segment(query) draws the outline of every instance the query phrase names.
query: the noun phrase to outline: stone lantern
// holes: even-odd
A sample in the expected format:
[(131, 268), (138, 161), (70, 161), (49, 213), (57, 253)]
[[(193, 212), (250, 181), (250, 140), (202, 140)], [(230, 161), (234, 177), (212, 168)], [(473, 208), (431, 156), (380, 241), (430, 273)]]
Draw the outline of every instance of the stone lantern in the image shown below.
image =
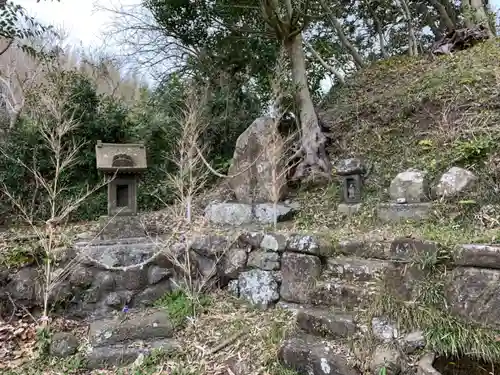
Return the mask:
[[(111, 223), (115, 223), (117, 233), (122, 237), (127, 237), (127, 233), (123, 233), (124, 228), (131, 229), (129, 236), (136, 236), (138, 231), (131, 228), (137, 227), (137, 220), (132, 218), (137, 215), (137, 187), (139, 174), (147, 169), (146, 152), (145, 147), (143, 143), (131, 144), (124, 144), (104, 143), (98, 141), (96, 147), (96, 162), (98, 170), (103, 172), (112, 179), (108, 184), (108, 218), (102, 218), (109, 221), (106, 224), (106, 231), (113, 230)], [(145, 234), (142, 226), (139, 234)], [(113, 220), (109, 219), (113, 216)]]
[(366, 172), (366, 169), (362, 161), (356, 158), (348, 158), (340, 161), (336, 167), (336, 171), (341, 180), (342, 203), (339, 207), (339, 210), (349, 214), (358, 210), (359, 210), (361, 201), (362, 193), (363, 177)]

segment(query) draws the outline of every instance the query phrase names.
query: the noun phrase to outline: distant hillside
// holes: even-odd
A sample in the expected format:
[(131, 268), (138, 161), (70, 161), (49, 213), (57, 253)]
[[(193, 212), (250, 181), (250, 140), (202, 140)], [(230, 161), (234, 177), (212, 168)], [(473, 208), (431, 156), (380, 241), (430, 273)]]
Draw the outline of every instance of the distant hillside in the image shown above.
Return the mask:
[[(98, 93), (112, 95), (123, 100), (128, 103), (132, 104), (137, 101), (141, 93), (141, 89), (146, 84), (132, 75), (124, 77), (111, 61), (84, 56), (74, 50), (68, 48), (64, 51), (61, 50), (60, 58), (58, 62), (63, 69), (77, 69), (86, 74), (95, 83)], [(43, 80), (44, 74), (43, 67), (38, 60), (27, 54), (18, 48), (13, 46), (0, 56), (0, 98), (4, 92), (9, 96), (13, 94), (17, 101), (22, 93), (22, 86), (27, 86), (39, 83)], [(4, 41), (0, 41), (0, 51), (6, 45)]]
[(452, 55), (433, 58), (420, 58), (398, 57), (378, 62), (360, 72), (343, 87), (334, 87), (324, 102), (319, 114), (335, 136), (331, 152), (333, 158), (341, 158), (350, 155), (363, 156), (375, 166), (367, 187), (379, 199), (386, 199), (385, 190), (394, 176), (399, 172), (411, 167), (427, 170), (434, 179), (453, 165), (472, 169), (480, 178), (480, 188), (475, 198), (480, 204), (500, 202), (500, 96), (500, 40), (494, 40)]

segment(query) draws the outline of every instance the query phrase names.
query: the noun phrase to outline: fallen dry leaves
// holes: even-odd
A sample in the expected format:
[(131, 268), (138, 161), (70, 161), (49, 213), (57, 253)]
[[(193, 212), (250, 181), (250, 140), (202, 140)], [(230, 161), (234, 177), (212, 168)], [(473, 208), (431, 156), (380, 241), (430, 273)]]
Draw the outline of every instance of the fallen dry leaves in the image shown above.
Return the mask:
[[(27, 314), (20, 316), (11, 316), (8, 320), (0, 318), (0, 369), (15, 369), (35, 359), (37, 354), (37, 333), (40, 328), (40, 323), (35, 320), (33, 316)], [(49, 319), (49, 323), (50, 327), (53, 332), (72, 332), (78, 337), (83, 337), (88, 327), (85, 323), (73, 320), (58, 317)]]
[(0, 369), (15, 368), (34, 358), (38, 325), (36, 322), (25, 319), (16, 319), (15, 321), (10, 323), (4, 320), (0, 320)]

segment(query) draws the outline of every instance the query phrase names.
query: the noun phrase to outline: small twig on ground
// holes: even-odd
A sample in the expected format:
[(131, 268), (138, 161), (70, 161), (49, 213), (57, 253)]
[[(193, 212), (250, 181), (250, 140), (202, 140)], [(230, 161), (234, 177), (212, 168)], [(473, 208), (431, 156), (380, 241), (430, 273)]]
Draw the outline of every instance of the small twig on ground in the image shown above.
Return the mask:
[(241, 330), (241, 331), (237, 332), (222, 342), (206, 353), (206, 355), (213, 355), (231, 344), (242, 336), (247, 334), (249, 331), (248, 327)]

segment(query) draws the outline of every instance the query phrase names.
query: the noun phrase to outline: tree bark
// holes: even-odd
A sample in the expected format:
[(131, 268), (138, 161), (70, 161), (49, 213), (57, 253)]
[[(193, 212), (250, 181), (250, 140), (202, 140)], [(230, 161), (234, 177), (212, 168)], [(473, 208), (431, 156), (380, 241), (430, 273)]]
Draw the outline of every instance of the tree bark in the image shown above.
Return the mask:
[(383, 30), (382, 27), (380, 20), (377, 16), (375, 11), (373, 10), (369, 1), (363, 0), (363, 2), (372, 19), (375, 30), (377, 33), (379, 39), (379, 43), (381, 51), (381, 54), (383, 58), (388, 58), (389, 56), (386, 50)]
[(341, 84), (345, 85), (345, 80), (342, 74), (336, 69), (332, 66), (327, 63), (314, 48), (311, 44), (304, 41), (304, 43), (308, 48), (311, 52), (312, 54), (324, 68), (333, 74)]
[(455, 24), (452, 20), (446, 9), (446, 7), (438, 0), (431, 0), (432, 3), (436, 9), (439, 13), (442, 21), (445, 25), (448, 30), (449, 31), (450, 31), (454, 30), (455, 26)]
[(381, 25), (379, 20), (377, 16), (373, 14), (373, 19), (376, 29), (379, 39), (379, 43), (381, 51), (383, 58), (385, 58), (389, 57), (389, 56), (386, 51), (384, 37)]
[(321, 130), (308, 86), (305, 59), (301, 33), (298, 33), (285, 39), (285, 46), (292, 65), (292, 78), (293, 84), (297, 87), (296, 96), (296, 101), (299, 112), (299, 116), (302, 133), (302, 143), (301, 152), (303, 159), (299, 164), (295, 172), (294, 179), (302, 179), (308, 170), (313, 178), (318, 175), (330, 179), (332, 169), (331, 164), (326, 151), (326, 137)]
[(326, 13), (326, 14), (332, 25), (335, 29), (343, 46), (347, 49), (353, 58), (357, 67), (361, 68), (365, 66), (363, 59), (356, 49), (349, 41), (343, 31), (340, 23), (334, 15), (331, 10), (326, 3), (325, 0), (320, 0), (320, 3)]
[(476, 26), (481, 25), (487, 28), (490, 36), (494, 36), (496, 34), (492, 28), (490, 24), (488, 15), (487, 10), (487, 6), (484, 0), (461, 0), (462, 9), (464, 10), (465, 22), (467, 27), (471, 28)]
[(412, 18), (407, 1), (405, 0), (399, 0), (400, 2), (400, 6), (402, 10), (402, 13), (408, 25), (409, 52), (410, 57), (411, 56), (417, 56), (418, 54), (417, 42), (412, 24)]

